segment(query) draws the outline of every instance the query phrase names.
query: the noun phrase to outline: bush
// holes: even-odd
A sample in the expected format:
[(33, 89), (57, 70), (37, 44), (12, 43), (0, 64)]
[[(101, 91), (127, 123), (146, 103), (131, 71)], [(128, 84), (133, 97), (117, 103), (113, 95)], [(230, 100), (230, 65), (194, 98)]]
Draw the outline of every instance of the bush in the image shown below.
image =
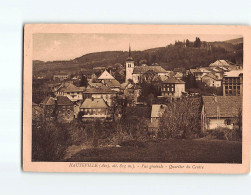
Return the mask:
[(241, 137), (237, 129), (220, 128), (218, 128), (214, 130), (207, 131), (204, 136), (211, 139), (227, 140), (230, 141), (240, 141), (241, 139)]
[(67, 130), (59, 124), (55, 122), (37, 122), (33, 121), (32, 128), (32, 160), (35, 161), (59, 161), (63, 160), (66, 153), (66, 149), (68, 148), (70, 144), (69, 139), (69, 134)]

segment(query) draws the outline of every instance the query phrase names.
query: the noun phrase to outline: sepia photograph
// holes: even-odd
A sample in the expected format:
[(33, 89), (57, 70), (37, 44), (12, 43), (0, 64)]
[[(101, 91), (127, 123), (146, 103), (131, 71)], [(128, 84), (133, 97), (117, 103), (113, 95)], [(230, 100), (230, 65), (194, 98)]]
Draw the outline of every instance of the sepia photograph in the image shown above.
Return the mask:
[[(243, 110), (243, 48), (244, 40), (242, 34), (182, 34), (98, 33), (36, 33), (32, 34), (32, 95), (31, 162), (92, 162), (123, 163), (156, 163), (157, 167), (164, 163), (193, 163), (195, 168), (197, 163), (222, 164), (242, 164), (243, 150), (242, 116)], [(82, 166), (76, 163), (68, 166)]]

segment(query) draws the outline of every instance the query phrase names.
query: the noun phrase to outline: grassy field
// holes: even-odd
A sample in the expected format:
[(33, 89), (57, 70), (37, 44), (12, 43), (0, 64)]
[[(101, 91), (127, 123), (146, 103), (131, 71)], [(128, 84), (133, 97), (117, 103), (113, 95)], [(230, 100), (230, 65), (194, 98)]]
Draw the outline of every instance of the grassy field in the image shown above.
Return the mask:
[(66, 161), (83, 162), (155, 162), (178, 163), (242, 163), (242, 147), (241, 142), (237, 142), (217, 140), (189, 140), (173, 139), (169, 140), (160, 142), (151, 142), (136, 144), (129, 143), (121, 147), (110, 147), (104, 148), (86, 149), (79, 152), (73, 156)]

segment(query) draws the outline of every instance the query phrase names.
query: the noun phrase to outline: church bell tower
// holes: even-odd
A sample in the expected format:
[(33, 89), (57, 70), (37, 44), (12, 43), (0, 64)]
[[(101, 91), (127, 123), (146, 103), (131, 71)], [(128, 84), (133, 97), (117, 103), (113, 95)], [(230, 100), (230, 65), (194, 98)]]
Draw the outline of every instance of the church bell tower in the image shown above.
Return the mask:
[(126, 61), (126, 78), (125, 82), (126, 82), (130, 79), (133, 79), (132, 75), (133, 73), (134, 67), (134, 63), (133, 59), (131, 55), (131, 48), (129, 44), (129, 55)]

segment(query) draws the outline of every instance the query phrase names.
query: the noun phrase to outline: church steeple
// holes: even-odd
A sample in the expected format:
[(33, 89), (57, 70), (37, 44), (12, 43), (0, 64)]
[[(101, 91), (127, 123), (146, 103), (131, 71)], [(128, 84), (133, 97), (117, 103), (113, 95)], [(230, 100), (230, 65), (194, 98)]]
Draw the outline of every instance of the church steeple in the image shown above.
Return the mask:
[(134, 63), (133, 59), (131, 55), (131, 47), (129, 43), (129, 52), (128, 57), (126, 61), (126, 78), (125, 82), (128, 82), (129, 79), (133, 79), (133, 74), (132, 76), (134, 68)]
[(129, 42), (129, 54), (127, 60), (131, 60), (132, 62), (133, 59), (131, 55), (131, 47)]
[(131, 57), (131, 47), (129, 42), (129, 57)]

